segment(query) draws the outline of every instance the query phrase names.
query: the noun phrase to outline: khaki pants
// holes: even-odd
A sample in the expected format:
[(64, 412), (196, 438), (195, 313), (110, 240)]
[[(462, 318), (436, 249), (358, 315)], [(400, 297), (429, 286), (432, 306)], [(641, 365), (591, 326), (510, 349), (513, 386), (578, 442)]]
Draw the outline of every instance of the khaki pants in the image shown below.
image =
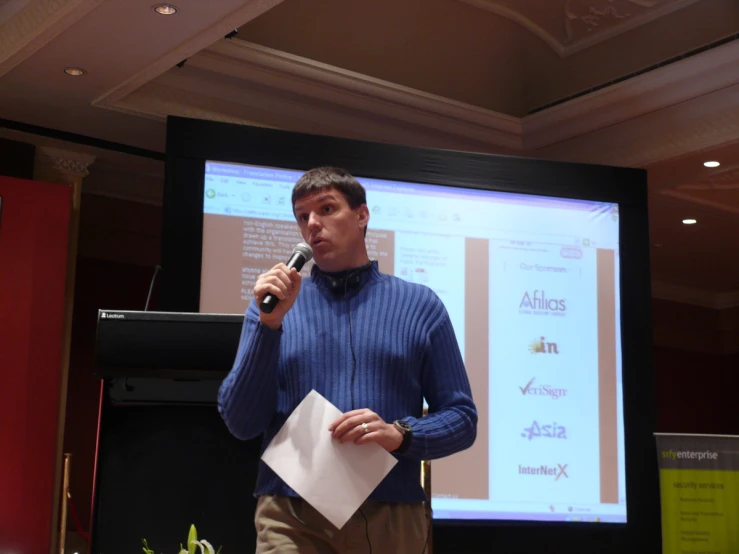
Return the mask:
[(428, 532), (425, 503), (390, 503), (367, 500), (349, 520), (340, 531), (304, 500), (282, 496), (262, 495), (258, 500), (255, 516), (257, 539), (256, 554), (368, 554), (371, 550), (373, 554), (422, 554), (426, 551)]

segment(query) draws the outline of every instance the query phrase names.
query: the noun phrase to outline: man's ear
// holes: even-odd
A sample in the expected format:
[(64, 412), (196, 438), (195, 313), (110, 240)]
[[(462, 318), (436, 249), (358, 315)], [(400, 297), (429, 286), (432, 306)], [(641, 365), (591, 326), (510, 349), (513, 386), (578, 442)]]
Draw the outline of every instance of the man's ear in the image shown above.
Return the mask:
[(369, 209), (366, 204), (363, 204), (357, 208), (358, 219), (358, 223), (359, 223), (361, 227), (366, 228), (368, 224), (370, 217)]

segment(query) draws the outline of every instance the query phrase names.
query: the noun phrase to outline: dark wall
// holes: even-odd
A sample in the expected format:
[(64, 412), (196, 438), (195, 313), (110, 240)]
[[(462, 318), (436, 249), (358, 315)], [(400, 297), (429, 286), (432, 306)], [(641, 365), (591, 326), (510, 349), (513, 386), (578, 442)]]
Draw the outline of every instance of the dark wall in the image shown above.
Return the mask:
[(0, 138), (0, 175), (25, 179), (33, 179), (35, 155), (35, 145)]
[[(83, 195), (80, 227), (70, 367), (68, 378), (68, 396), (65, 426), (64, 451), (73, 453), (71, 480), (72, 498), (85, 532), (89, 532), (100, 393), (100, 381), (93, 376), (95, 338), (98, 309), (120, 309), (143, 310), (158, 258), (161, 207), (91, 195)], [(155, 285), (150, 308), (156, 310), (157, 290)], [(69, 530), (75, 530), (75, 522), (70, 519)]]
[(658, 419), (658, 432), (679, 432), (735, 435), (739, 433), (739, 412), (736, 408), (735, 392), (739, 386), (739, 354), (715, 354), (657, 347), (655, 351), (656, 400)]

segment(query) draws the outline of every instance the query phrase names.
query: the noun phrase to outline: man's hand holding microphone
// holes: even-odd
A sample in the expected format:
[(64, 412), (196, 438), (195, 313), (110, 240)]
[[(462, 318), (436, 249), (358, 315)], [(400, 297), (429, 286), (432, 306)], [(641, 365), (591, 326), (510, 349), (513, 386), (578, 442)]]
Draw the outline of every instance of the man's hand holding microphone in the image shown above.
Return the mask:
[(260, 309), (260, 319), (261, 323), (275, 330), (279, 329), (286, 314), (292, 308), (300, 289), (302, 278), (299, 272), (306, 263), (312, 259), (313, 253), (311, 247), (305, 243), (299, 243), (294, 249), (290, 259), (285, 263), (278, 264), (265, 273), (259, 276), (253, 290)]

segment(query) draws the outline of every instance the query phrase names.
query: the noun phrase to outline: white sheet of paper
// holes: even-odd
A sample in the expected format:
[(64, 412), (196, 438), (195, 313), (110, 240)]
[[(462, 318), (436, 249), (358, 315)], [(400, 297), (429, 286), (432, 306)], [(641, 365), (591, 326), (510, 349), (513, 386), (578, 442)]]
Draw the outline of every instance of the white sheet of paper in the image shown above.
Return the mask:
[(357, 445), (352, 442), (342, 444), (332, 438), (328, 426), (343, 413), (313, 389), (296, 408), (265, 450), (261, 458), (282, 480), (340, 530), (343, 526), (396, 464), (397, 460), (383, 448), (375, 443)]

